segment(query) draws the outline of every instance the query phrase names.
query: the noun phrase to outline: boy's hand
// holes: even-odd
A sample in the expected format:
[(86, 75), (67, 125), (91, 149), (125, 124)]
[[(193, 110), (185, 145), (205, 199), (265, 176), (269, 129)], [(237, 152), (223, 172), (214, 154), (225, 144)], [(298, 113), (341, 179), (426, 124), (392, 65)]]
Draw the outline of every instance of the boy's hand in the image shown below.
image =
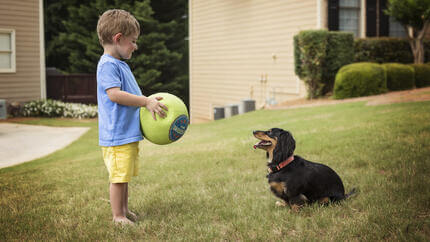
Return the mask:
[(158, 102), (164, 98), (161, 97), (157, 97), (153, 98), (148, 98), (147, 101), (146, 108), (151, 114), (154, 120), (156, 120), (156, 115), (157, 113), (160, 117), (164, 118), (166, 115), (165, 111), (168, 111), (168, 109), (164, 104), (160, 102)]

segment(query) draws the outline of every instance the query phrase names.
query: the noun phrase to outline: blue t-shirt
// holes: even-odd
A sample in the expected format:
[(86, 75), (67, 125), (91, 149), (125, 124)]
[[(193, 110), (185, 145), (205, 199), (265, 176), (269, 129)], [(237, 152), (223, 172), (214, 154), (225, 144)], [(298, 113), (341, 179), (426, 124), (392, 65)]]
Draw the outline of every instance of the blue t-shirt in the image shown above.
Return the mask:
[(140, 127), (140, 118), (139, 120), (140, 111), (140, 107), (127, 106), (112, 102), (109, 98), (106, 92), (107, 89), (115, 87), (119, 87), (122, 91), (141, 96), (142, 93), (129, 67), (126, 62), (117, 59), (107, 54), (103, 54), (98, 62), (97, 71), (97, 89), (98, 109), (99, 131), (99, 146), (116, 146), (130, 143), (142, 140), (143, 139)]

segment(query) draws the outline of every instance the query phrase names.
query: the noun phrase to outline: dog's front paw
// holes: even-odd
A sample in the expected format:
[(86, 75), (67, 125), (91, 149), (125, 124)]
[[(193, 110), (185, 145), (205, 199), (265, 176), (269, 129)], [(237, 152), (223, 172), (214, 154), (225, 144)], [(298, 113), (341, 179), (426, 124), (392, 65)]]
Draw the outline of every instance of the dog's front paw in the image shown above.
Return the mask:
[(285, 201), (277, 201), (275, 204), (276, 206), (281, 207), (285, 207), (287, 205)]

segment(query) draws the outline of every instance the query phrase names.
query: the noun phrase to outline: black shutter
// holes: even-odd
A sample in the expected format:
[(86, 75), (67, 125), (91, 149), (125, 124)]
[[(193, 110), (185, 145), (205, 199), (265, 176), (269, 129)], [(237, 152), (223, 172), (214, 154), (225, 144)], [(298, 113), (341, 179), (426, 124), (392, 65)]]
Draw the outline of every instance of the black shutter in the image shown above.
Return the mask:
[(384, 13), (384, 11), (387, 7), (387, 0), (379, 0), (379, 5), (380, 3), (379, 10), (379, 36), (389, 36), (389, 16)]
[(328, 28), (330, 31), (334, 31), (339, 30), (339, 0), (329, 0), (328, 3)]
[(377, 8), (376, 3), (377, 0), (366, 0), (366, 37), (373, 37), (377, 36), (376, 30), (377, 28), (376, 15), (377, 11), (376, 13)]

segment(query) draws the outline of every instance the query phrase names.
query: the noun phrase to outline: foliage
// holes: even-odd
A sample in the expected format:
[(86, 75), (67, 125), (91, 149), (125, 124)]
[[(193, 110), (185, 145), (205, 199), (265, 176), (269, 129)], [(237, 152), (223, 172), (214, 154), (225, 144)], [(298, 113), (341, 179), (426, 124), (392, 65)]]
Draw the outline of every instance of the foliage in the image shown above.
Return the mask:
[(414, 87), (415, 83), (414, 74), (414, 70), (411, 66), (397, 63), (384, 63), (386, 64), (382, 64), (382, 65), (386, 71), (387, 79), (387, 87), (390, 91), (401, 90), (411, 89)]
[(341, 67), (345, 65), (349, 64), (353, 62), (354, 52), (354, 37), (352, 33), (332, 31), (327, 35), (328, 39), (326, 53), (326, 58), (324, 62), (324, 67), (322, 71), (322, 77), (325, 88), (323, 92), (325, 94), (332, 92), (333, 90), (335, 79), (336, 74)]
[(387, 92), (387, 88), (386, 75), (384, 69), (381, 65), (373, 63), (355, 63), (344, 66), (339, 70), (336, 76), (335, 84), (334, 89), (334, 99), (341, 99), (355, 97), (366, 96), (379, 94)]
[(388, 0), (388, 5), (385, 13), (393, 17), (404, 26), (409, 36), (409, 40), (414, 57), (414, 63), (421, 64), (419, 63), (424, 63), (424, 53), (423, 40), (426, 36), (426, 32), (430, 26), (430, 0)]
[(294, 36), (294, 47), (295, 69), (296, 74), (305, 82), (308, 90), (308, 94), (310, 99), (322, 96), (332, 91), (335, 74), (341, 66), (351, 63), (353, 59), (353, 36), (351, 33), (331, 32), (324, 30), (310, 30), (308, 31), (301, 31), (298, 35)]
[[(407, 39), (383, 37), (384, 38), (366, 38), (356, 39), (354, 42), (354, 62), (369, 62), (386, 63), (390, 62), (403, 63), (405, 64), (414, 62), (414, 57)], [(430, 41), (424, 41), (425, 59), (430, 61)]]
[(311, 99), (321, 96), (323, 87), (322, 78), (322, 71), (321, 71), (325, 55), (327, 43), (327, 31), (323, 30), (310, 30), (308, 31), (302, 31), (298, 34), (298, 38), (297, 45), (300, 51), (299, 57), (300, 61), (297, 65), (301, 65), (300, 70), (299, 77), (305, 82), (308, 92), (308, 98)]
[[(48, 19), (47, 24), (55, 23), (54, 27), (47, 28), (47, 63), (69, 73), (95, 73), (98, 60), (103, 52), (98, 40), (96, 29), (98, 18), (105, 10), (116, 8), (127, 10), (134, 15), (141, 25), (141, 35), (138, 41), (138, 50), (134, 52), (132, 58), (128, 62), (135, 76), (145, 95), (149, 95), (155, 92), (165, 91), (183, 97), (187, 89), (186, 83), (188, 79), (187, 70), (183, 65), (184, 52), (188, 51), (184, 47), (185, 28), (183, 30), (184, 18), (180, 25), (176, 19), (163, 19), (167, 22), (161, 22), (153, 17), (154, 13), (148, 0), (143, 1), (127, 0), (98, 0), (89, 2), (76, 0), (68, 1), (69, 0), (51, 1), (46, 0), (46, 15)], [(176, 11), (183, 12), (185, 7)], [(186, 5), (185, 1), (180, 2)]]
[(418, 88), (430, 86), (430, 65), (426, 64), (411, 64), (411, 65), (414, 69), (415, 82), (415, 86)]
[[(282, 110), (261, 110), (206, 124), (192, 124), (180, 141), (166, 146), (153, 145), (146, 141), (141, 142), (140, 174), (129, 183), (129, 205), (131, 210), (139, 213), (141, 219), (132, 227), (121, 227), (112, 225), (109, 201), (108, 176), (97, 140), (97, 121), (73, 121), (61, 119), (31, 119), (32, 124), (63, 126), (84, 125), (92, 128), (78, 140), (66, 148), (37, 160), (12, 167), (0, 169), (0, 241), (225, 241), (427, 241), (430, 227), (429, 217), (430, 193), (428, 174), (430, 169), (430, 139), (430, 102), (417, 102), (375, 106), (368, 106), (363, 102)], [(279, 200), (270, 192), (266, 177), (266, 157), (263, 151), (252, 151), (252, 145), (257, 141), (252, 135), (252, 130), (264, 130), (271, 127), (278, 127), (291, 130), (297, 142), (296, 154), (312, 161), (323, 163), (331, 167), (340, 175), (347, 191), (358, 186), (360, 194), (342, 203), (325, 206), (313, 205), (304, 207), (300, 212), (293, 212), (287, 207), (276, 207), (275, 202)]]
[(29, 117), (53, 117), (76, 118), (80, 119), (83, 118), (93, 118), (97, 117), (97, 106), (73, 103), (64, 103), (60, 101), (52, 100), (40, 100), (28, 102), (23, 105), (20, 111), (22, 116)]

